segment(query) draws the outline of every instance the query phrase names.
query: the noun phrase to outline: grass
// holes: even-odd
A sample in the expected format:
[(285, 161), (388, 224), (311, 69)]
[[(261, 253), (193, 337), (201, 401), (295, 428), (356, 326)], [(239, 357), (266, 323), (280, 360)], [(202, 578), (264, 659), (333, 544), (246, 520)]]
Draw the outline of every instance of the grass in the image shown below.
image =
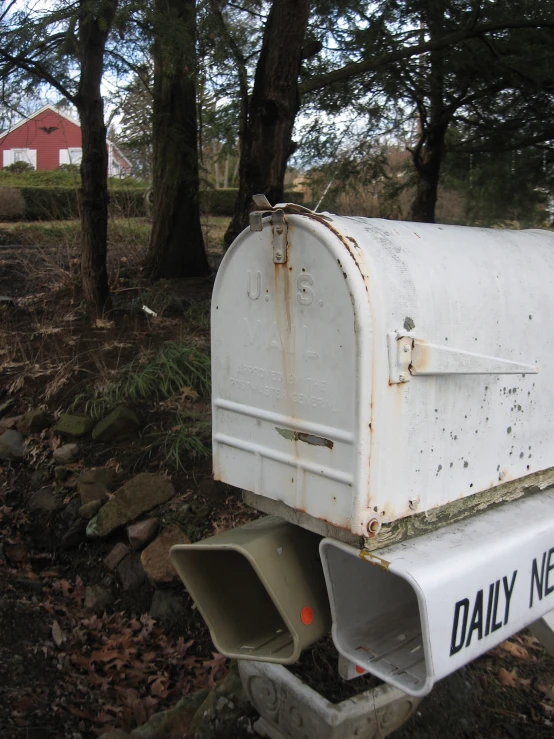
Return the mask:
[[(0, 224), (0, 245), (31, 245), (52, 247), (62, 245), (77, 248), (80, 243), (81, 227), (77, 220), (20, 223), (5, 222)], [(151, 224), (147, 218), (110, 218), (108, 229), (108, 248), (132, 246), (147, 249), (150, 240)], [(218, 249), (223, 242), (223, 236), (230, 219), (226, 217), (204, 215), (202, 220), (205, 242), (208, 249)]]
[[(80, 221), (76, 220), (54, 221), (19, 223), (1, 223), (0, 228), (0, 244), (19, 245), (28, 245), (48, 247), (63, 245), (76, 248), (80, 245), (81, 230)], [(108, 227), (108, 249), (117, 246), (126, 246), (130, 244), (146, 248), (149, 242), (151, 226), (145, 218), (122, 218), (120, 219), (110, 219)]]
[(121, 404), (143, 401), (156, 401), (166, 400), (187, 392), (202, 395), (208, 394), (210, 389), (210, 358), (206, 353), (184, 341), (182, 342), (169, 342), (156, 352), (147, 352), (141, 355), (119, 370), (115, 376), (93, 391), (92, 395), (81, 394), (75, 399), (74, 407), (82, 406), (95, 419), (102, 417), (106, 412)]
[(170, 428), (149, 435), (150, 441), (140, 458), (140, 462), (159, 460), (166, 467), (173, 471), (185, 470), (185, 461), (192, 459), (207, 458), (211, 455), (211, 422), (208, 414), (187, 412), (176, 414), (173, 418)]

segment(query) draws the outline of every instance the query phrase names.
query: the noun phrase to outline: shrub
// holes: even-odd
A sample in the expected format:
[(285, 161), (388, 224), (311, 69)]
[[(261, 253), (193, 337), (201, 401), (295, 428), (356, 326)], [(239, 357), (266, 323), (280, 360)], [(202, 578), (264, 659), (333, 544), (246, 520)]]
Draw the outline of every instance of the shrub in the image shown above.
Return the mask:
[[(56, 187), (26, 186), (16, 188), (0, 187), (0, 202), (4, 199), (9, 199), (10, 203), (17, 201), (24, 206), (18, 209), (6, 209), (6, 213), (3, 217), (11, 220), (24, 218), (29, 221), (44, 220), (62, 220), (79, 218), (80, 213), (79, 198), (79, 192), (77, 187)], [(109, 206), (111, 215), (115, 217), (145, 217), (146, 211), (143, 191), (133, 188), (111, 190), (109, 194), (110, 198)], [(7, 195), (8, 190), (11, 194)]]
[(35, 171), (33, 166), (29, 163), (24, 161), (19, 160), (10, 165), (4, 167), (4, 170), (13, 173), (17, 175), (22, 174), (28, 172)]
[(75, 174), (80, 174), (80, 166), (76, 164), (60, 164), (57, 171), (68, 172)]
[(0, 188), (0, 220), (10, 220), (19, 219), (23, 217), (25, 213), (26, 204), (20, 190), (15, 188)]

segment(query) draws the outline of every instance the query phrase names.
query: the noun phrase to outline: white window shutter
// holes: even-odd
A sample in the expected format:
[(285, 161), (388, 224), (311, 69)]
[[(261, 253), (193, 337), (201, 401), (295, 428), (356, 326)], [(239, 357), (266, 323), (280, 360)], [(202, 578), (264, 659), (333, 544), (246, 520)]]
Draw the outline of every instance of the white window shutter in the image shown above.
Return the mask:
[(35, 170), (37, 169), (37, 150), (33, 150), (29, 149), (28, 152), (28, 160)]
[(13, 151), (11, 150), (4, 150), (3, 153), (3, 167), (11, 166), (10, 165), (14, 163), (13, 162)]
[(60, 149), (59, 152), (59, 165), (63, 165), (68, 164), (70, 163), (69, 150), (67, 149)]

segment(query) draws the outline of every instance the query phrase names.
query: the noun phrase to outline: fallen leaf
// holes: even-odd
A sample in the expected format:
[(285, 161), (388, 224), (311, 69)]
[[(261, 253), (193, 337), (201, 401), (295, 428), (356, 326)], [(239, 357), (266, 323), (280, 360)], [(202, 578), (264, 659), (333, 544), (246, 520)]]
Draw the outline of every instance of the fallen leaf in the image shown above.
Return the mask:
[(504, 651), (509, 654), (513, 657), (520, 659), (530, 660), (532, 659), (529, 653), (525, 647), (519, 645), (509, 640), (508, 640), (501, 643), (498, 648)]
[(109, 662), (115, 659), (119, 656), (119, 650), (114, 650), (105, 649), (92, 652), (91, 657), (91, 662)]
[(60, 647), (64, 641), (65, 637), (59, 624), (56, 619), (52, 625), (51, 631), (53, 640), (56, 646)]
[(498, 671), (498, 676), (499, 680), (503, 686), (507, 687), (516, 688), (527, 686), (530, 684), (530, 680), (524, 680), (520, 678), (517, 674), (517, 669), (514, 668), (513, 670), (509, 671), (504, 668), (500, 668)]
[(544, 649), (538, 639), (532, 635), (528, 634), (518, 635), (518, 641), (528, 648), (533, 649), (537, 649), (541, 651)]
[(94, 326), (97, 328), (101, 329), (105, 329), (114, 327), (115, 323), (116, 322), (106, 319), (97, 318), (94, 324)]
[(69, 713), (78, 718), (92, 720), (92, 715), (88, 712), (82, 710), (77, 707), (73, 706), (68, 706), (67, 709)]
[(186, 400), (189, 399), (193, 401), (198, 400), (199, 396), (198, 392), (188, 386), (184, 386), (181, 390), (182, 395), (181, 396), (182, 400)]
[(168, 692), (164, 684), (168, 680), (163, 678), (158, 678), (151, 684), (150, 688), (151, 694), (158, 697), (163, 698), (167, 696)]

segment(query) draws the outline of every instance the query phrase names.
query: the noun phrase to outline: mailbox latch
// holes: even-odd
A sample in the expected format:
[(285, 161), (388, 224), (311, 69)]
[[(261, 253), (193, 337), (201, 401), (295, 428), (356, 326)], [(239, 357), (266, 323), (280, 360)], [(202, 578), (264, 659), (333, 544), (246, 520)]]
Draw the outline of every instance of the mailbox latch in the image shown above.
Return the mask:
[(389, 362), (389, 384), (398, 384), (407, 382), (416, 376), (493, 374), (491, 375), (512, 374), (538, 374), (538, 368), (535, 364), (518, 362), (502, 358), (434, 344), (393, 330), (387, 335)]

